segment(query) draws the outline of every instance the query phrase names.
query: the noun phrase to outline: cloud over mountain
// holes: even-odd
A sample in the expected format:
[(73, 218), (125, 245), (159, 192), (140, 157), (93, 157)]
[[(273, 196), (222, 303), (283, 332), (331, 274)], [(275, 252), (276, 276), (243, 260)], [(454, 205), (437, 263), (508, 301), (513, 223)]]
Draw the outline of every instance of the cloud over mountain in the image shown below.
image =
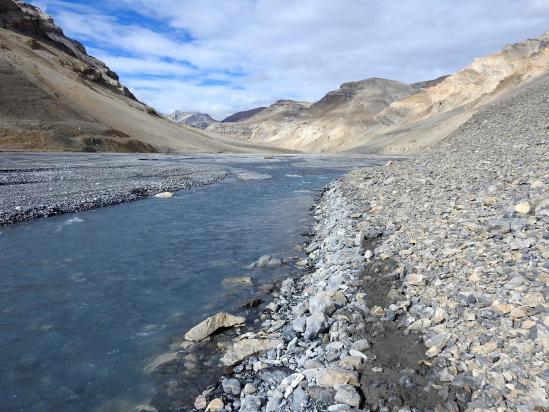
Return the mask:
[(208, 113), (219, 118), (238, 110), (268, 105), (279, 98), (314, 101), (344, 81), (377, 76), (408, 82), (423, 80), (454, 72), (467, 64), (475, 57), (496, 51), (504, 44), (539, 35), (546, 30), (549, 19), (549, 3), (543, 0), (488, 0), (481, 2), (466, 0), (457, 4), (450, 0), (355, 1), (305, 0), (296, 1), (254, 0), (221, 1), (217, 0), (98, 0), (92, 3), (81, 0), (37, 0), (32, 2), (47, 9), (69, 35), (82, 41), (91, 52), (109, 64), (141, 99), (166, 113), (178, 109)]

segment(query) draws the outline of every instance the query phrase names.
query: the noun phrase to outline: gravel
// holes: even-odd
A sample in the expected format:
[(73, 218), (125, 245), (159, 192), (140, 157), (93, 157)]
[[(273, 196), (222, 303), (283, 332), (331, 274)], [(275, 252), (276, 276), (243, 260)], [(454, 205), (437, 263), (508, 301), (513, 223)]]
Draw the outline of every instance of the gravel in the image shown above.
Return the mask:
[(22, 222), (30, 219), (81, 211), (118, 204), (165, 192), (169, 192), (207, 185), (224, 180), (228, 182), (262, 180), (272, 178), (269, 174), (257, 172), (249, 168), (259, 165), (277, 167), (279, 162), (295, 163), (299, 167), (342, 169), (383, 162), (386, 157), (379, 157), (359, 155), (348, 158), (318, 155), (304, 156), (283, 156), (231, 155), (147, 155), (55, 153), (0, 153), (0, 225)]

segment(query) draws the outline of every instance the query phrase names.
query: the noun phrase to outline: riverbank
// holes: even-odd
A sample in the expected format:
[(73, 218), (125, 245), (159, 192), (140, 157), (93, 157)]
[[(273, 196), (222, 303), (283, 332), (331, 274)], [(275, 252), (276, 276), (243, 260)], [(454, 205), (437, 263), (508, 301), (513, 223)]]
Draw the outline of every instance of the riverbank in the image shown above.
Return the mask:
[(124, 203), (164, 192), (171, 192), (204, 186), (221, 181), (244, 181), (270, 179), (269, 173), (257, 173), (249, 166), (276, 164), (282, 161), (293, 161), (300, 167), (346, 170), (357, 167), (383, 163), (391, 157), (356, 155), (347, 156), (295, 155), (219, 155), (104, 154), (59, 153), (0, 153), (0, 226), (38, 218), (83, 211)]
[[(549, 407), (547, 396), (549, 338), (547, 310), (549, 194), (548, 80), (543, 80), (481, 111), (438, 147), (415, 160), (353, 172), (329, 188), (317, 208), (313, 240), (307, 245), (309, 271), (298, 279), (286, 279), (263, 314), (260, 332), (240, 336), (237, 340), (257, 339), (276, 343), (275, 348), (247, 358), (237, 364), (217, 388), (206, 393), (210, 410), (272, 411), (285, 410), (316, 410), (343, 411), (359, 408), (374, 410), (512, 410), (531, 411)], [(198, 397), (197, 409), (207, 407), (204, 397)]]
[[(0, 225), (16, 223), (36, 218), (89, 210), (113, 205), (135, 200), (163, 192), (170, 192), (208, 185), (232, 176), (242, 180), (270, 178), (268, 175), (261, 175), (219, 163), (211, 162), (206, 158), (196, 160), (195, 156), (136, 155), (94, 154), (8, 153), (0, 153), (3, 168), (0, 172)], [(226, 163), (232, 162), (229, 155)]]

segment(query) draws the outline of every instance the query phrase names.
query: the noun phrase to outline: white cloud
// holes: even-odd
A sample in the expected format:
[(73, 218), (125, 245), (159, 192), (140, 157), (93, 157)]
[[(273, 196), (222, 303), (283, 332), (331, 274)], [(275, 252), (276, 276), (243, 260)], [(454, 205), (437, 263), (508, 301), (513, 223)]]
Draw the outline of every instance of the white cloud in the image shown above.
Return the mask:
[[(506, 44), (538, 35), (549, 29), (549, 3), (545, 0), (465, 0), (458, 2), (446, 0), (183, 0), (102, 0), (83, 6), (61, 0), (40, 0), (50, 8), (66, 32), (100, 49), (99, 56), (122, 73), (122, 80), (135, 90), (138, 96), (162, 111), (178, 109), (204, 111), (218, 117), (257, 105), (266, 105), (279, 98), (315, 100), (342, 82), (376, 76), (409, 82), (427, 79), (456, 71), (471, 62), (473, 58), (498, 50)], [(124, 20), (127, 11), (144, 16), (148, 24)], [(226, 85), (208, 85), (203, 79), (225, 80)], [(149, 75), (161, 75), (168, 78), (150, 80)], [(240, 77), (229, 72), (242, 72)], [(182, 41), (190, 35), (192, 41)]]

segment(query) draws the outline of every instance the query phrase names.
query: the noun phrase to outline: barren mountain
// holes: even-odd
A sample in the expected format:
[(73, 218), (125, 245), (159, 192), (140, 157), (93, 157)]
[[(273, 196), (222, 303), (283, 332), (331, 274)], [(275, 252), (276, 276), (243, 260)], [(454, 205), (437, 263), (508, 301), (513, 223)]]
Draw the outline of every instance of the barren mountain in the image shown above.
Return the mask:
[(284, 100), (278, 101), (268, 108), (242, 122), (237, 123), (212, 125), (208, 129), (221, 133), (279, 147), (291, 147), (298, 150), (311, 151), (338, 151), (345, 136), (349, 134), (357, 135), (374, 121), (374, 116), (394, 101), (402, 99), (418, 92), (416, 88), (396, 81), (373, 78), (361, 81), (345, 83), (337, 90), (328, 93), (320, 100), (313, 104)]
[(222, 120), (223, 123), (239, 122), (244, 121), (267, 108), (265, 107), (257, 107), (259, 108), (255, 108), (235, 113)]
[[(298, 122), (311, 104), (307, 102), (301, 102), (290, 100), (279, 100), (270, 106), (256, 113), (240, 122), (227, 122), (214, 124), (208, 127), (208, 131), (213, 132), (219, 135), (226, 135), (263, 144), (269, 144), (273, 136), (276, 136), (290, 126)], [(276, 147), (278, 145), (271, 145)]]
[(453, 75), (408, 85), (395, 81), (376, 78), (343, 84), (338, 90), (329, 93), (319, 101), (292, 115), (265, 116), (277, 103), (259, 114), (241, 122), (209, 126), (216, 132), (274, 146), (316, 152), (360, 151), (364, 152), (409, 153), (418, 152), (442, 140), (486, 104), (549, 71), (549, 32), (537, 38), (505, 47), (502, 51), (476, 60), (470, 65)]
[(88, 55), (81, 44), (66, 37), (52, 19), (36, 7), (15, 0), (0, 0), (0, 150), (113, 151), (192, 151), (211, 152), (216, 151), (237, 152), (258, 150), (257, 146), (225, 137), (212, 138), (197, 130), (177, 125), (161, 117), (151, 108), (136, 100), (130, 91), (120, 83), (117, 75), (102, 62)]
[(181, 124), (195, 128), (201, 129), (205, 129), (210, 125), (219, 121), (213, 119), (210, 115), (202, 113), (194, 112), (185, 112), (177, 110), (170, 114), (166, 116), (166, 118), (175, 122)]

